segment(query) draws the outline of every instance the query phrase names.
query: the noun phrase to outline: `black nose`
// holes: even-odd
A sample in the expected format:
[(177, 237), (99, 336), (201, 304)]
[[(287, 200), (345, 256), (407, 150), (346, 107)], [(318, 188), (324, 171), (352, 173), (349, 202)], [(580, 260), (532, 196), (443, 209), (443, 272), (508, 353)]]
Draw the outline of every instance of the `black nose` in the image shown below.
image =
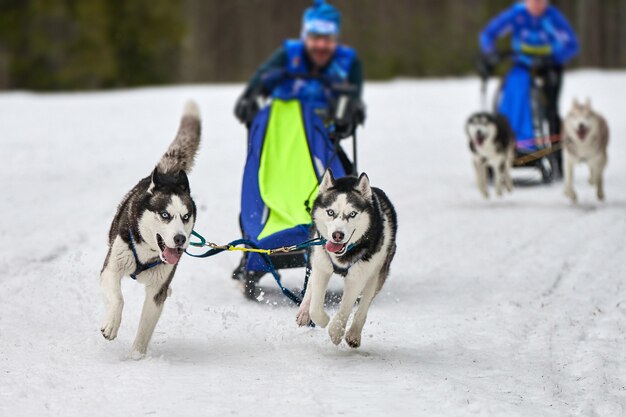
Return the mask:
[(340, 242), (344, 239), (345, 235), (343, 232), (337, 231), (335, 232), (333, 232), (332, 236), (334, 241), (339, 242)]
[(177, 234), (179, 235), (175, 235), (173, 239), (176, 246), (179, 247), (183, 246), (186, 241), (186, 237), (183, 235), (181, 234)]

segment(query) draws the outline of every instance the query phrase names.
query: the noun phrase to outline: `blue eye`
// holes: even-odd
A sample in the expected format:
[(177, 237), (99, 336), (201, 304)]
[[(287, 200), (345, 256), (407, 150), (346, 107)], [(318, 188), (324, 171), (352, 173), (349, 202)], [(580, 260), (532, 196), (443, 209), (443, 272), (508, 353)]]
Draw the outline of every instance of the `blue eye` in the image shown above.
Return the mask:
[(189, 220), (190, 216), (189, 214), (184, 214), (186, 215), (182, 215), (184, 216), (182, 217), (184, 221), (185, 221)]
[(356, 217), (358, 213), (356, 211), (352, 211), (349, 215), (351, 218), (355, 218)]
[(160, 213), (161, 217), (164, 219), (169, 219), (170, 217), (169, 213), (165, 211), (164, 211)]
[(331, 216), (331, 217), (335, 215), (335, 214), (334, 210), (330, 209), (329, 209), (325, 212), (329, 215), (327, 216)]

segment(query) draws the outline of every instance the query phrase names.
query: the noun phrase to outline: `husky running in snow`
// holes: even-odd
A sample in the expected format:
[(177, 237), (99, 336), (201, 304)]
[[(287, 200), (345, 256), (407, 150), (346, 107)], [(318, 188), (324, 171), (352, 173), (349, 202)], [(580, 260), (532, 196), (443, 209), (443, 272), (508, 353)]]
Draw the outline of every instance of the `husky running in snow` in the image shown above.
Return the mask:
[[(304, 299), (297, 314), (297, 323), (302, 326), (311, 320), (317, 325), (323, 328), (329, 324), (329, 317), (324, 310), (324, 300), (329, 280), (333, 272), (344, 277), (343, 295), (338, 311), (330, 323), (328, 331), (332, 342), (337, 345), (344, 337), (349, 346), (356, 348), (361, 345), (361, 334), (371, 302), (382, 287), (389, 273), (390, 265), (396, 250), (397, 217), (393, 206), (382, 190), (370, 187), (368, 176), (362, 173), (360, 177), (346, 177), (335, 180), (329, 169), (323, 177), (312, 211), (314, 236), (320, 236), (326, 240), (325, 246), (316, 246), (312, 249), (310, 262), (312, 274)], [(355, 302), (360, 295), (361, 298), (350, 328), (346, 334), (345, 328)]]
[(494, 176), (494, 184), (497, 196), (502, 196), (503, 187), (512, 193), (513, 184), (511, 174), (512, 167), (515, 156), (515, 141), (513, 133), (507, 120), (504, 116), (481, 112), (473, 115), (468, 119), (465, 129), (469, 139), (469, 147), (473, 155), (473, 162), (476, 173), (479, 190), (485, 198), (489, 197), (487, 186), (488, 180), (488, 166), (492, 169)]
[(590, 99), (584, 105), (575, 100), (571, 109), (564, 121), (563, 137), (564, 149), (564, 163), (565, 195), (576, 203), (577, 196), (573, 188), (573, 173), (575, 164), (585, 162), (589, 166), (590, 172), (589, 183), (597, 188), (597, 198), (602, 201), (605, 197), (603, 185), (603, 173), (608, 161), (607, 152), (609, 137), (609, 129), (606, 120), (592, 109)]
[(100, 277), (100, 283), (106, 304), (105, 316), (101, 326), (102, 335), (110, 341), (116, 338), (122, 317), (123, 301), (120, 282), (123, 276), (128, 275), (145, 285), (145, 299), (137, 333), (133, 346), (133, 356), (139, 358), (146, 354), (147, 347), (162, 311), (165, 300), (171, 292), (169, 288), (182, 253), (187, 248), (196, 217), (196, 207), (191, 197), (187, 175), (191, 170), (199, 146), (201, 128), (198, 107), (190, 101), (186, 106), (177, 135), (151, 174), (139, 182), (124, 198), (118, 208), (109, 232), (109, 248)]

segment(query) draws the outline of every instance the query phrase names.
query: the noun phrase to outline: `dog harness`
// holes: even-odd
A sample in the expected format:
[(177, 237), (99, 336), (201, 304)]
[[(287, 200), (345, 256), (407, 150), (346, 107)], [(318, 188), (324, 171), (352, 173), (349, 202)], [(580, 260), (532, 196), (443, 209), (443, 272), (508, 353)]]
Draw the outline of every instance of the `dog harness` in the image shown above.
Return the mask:
[(155, 261), (147, 264), (142, 263), (139, 258), (136, 249), (134, 241), (134, 236), (131, 228), (129, 231), (129, 241), (134, 257), (136, 264), (136, 268), (134, 272), (130, 274), (130, 277), (135, 280), (137, 279), (137, 275), (145, 271), (155, 267), (163, 263), (159, 258)]

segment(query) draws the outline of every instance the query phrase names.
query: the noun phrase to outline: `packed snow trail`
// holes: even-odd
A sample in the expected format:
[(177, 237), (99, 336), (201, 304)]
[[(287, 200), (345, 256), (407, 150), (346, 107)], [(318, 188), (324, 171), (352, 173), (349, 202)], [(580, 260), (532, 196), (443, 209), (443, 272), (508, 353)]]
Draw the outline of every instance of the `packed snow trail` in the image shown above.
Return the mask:
[[(360, 168), (368, 173), (373, 185), (383, 188), (397, 207), (399, 219), (398, 251), (389, 280), (371, 308), (360, 350), (332, 346), (325, 330), (296, 327), (295, 310), (282, 296), (270, 278), (263, 278), (264, 295), (259, 304), (245, 300), (229, 276), (240, 256), (228, 252), (209, 260), (183, 259), (145, 361), (128, 359), (143, 300), (143, 286), (124, 279), (125, 312), (117, 340), (106, 342), (98, 332), (103, 310), (97, 278), (106, 252), (107, 232), (117, 205), (126, 191), (151, 170), (175, 134), (184, 101), (191, 98), (200, 104), (203, 122), (203, 144), (190, 182), (200, 212), (196, 228), (212, 241), (224, 243), (238, 237), (239, 190), (245, 155), (245, 131), (232, 117), (231, 108), (241, 86), (194, 86), (82, 94), (0, 93), (0, 135), (2, 159), (0, 283), (0, 416), (45, 415), (75, 416), (148, 415), (264, 415), (523, 416), (617, 416), (626, 415), (626, 125), (625, 111), (626, 73), (585, 71), (568, 74), (562, 103), (565, 111), (574, 96), (592, 96), (595, 108), (607, 116), (611, 129), (605, 203), (597, 203), (584, 167), (575, 171), (580, 203), (572, 206), (563, 195), (562, 185), (516, 189), (512, 196), (485, 202), (477, 191), (463, 128), (466, 117), (479, 107), (479, 82), (472, 79), (369, 83), (366, 88), (369, 118), (360, 138)], [(284, 272), (287, 285), (300, 286), (304, 270)], [(340, 289), (340, 279), (333, 278), (332, 289)]]

